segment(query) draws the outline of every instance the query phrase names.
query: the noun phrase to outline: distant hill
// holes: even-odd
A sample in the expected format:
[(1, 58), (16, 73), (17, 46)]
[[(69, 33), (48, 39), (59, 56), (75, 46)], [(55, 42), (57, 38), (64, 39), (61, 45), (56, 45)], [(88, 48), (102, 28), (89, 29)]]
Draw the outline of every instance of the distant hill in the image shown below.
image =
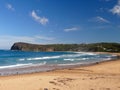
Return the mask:
[(105, 42), (101, 43), (97, 43), (85, 44), (52, 44), (44, 45), (32, 44), (20, 42), (16, 42), (18, 43), (14, 43), (12, 47), (11, 46), (11, 50), (15, 50), (26, 51), (77, 51), (92, 52), (120, 52), (120, 43), (103, 43)]

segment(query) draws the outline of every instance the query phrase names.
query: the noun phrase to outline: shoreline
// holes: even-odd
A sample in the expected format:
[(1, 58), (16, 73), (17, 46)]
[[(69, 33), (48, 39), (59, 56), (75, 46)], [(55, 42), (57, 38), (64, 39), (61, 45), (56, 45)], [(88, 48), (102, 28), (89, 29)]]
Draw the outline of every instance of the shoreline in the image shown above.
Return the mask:
[[(0, 76), (0, 90), (120, 90), (120, 57), (119, 59), (113, 60), (105, 61), (91, 65), (81, 66), (57, 70), (48, 71), (44, 72), (33, 73), (29, 74), (23, 74), (7, 76)], [(118, 54), (119, 56), (120, 54), (120, 53)]]
[(63, 65), (38, 65), (40, 64), (36, 65), (27, 66), (12, 68), (6, 68), (0, 69), (0, 76), (4, 76), (2, 77), (6, 76), (19, 75), (20, 75), (37, 73), (52, 72), (52, 71), (61, 70), (74, 68), (78, 68), (79, 66), (79, 68), (92, 66), (95, 65), (100, 64), (106, 62), (115, 61), (119, 59), (120, 59), (120, 54), (118, 53), (114, 53), (100, 52), (87, 52), (87, 53), (102, 54), (109, 54), (117, 56), (116, 57), (110, 60), (105, 60), (93, 62), (91, 62), (87, 63), (89, 62), (76, 64), (66, 65), (67, 64)]
[(120, 53), (114, 53), (100, 52), (89, 52), (87, 53), (102, 54), (109, 54), (117, 56), (113, 59), (109, 60), (104, 60), (95, 62), (78, 64), (74, 65), (75, 64), (71, 65), (66, 65), (68, 66), (64, 65), (39, 65), (25, 66), (21, 68), (6, 68), (0, 69), (0, 77), (3, 76), (1, 77), (8, 76), (20, 75), (29, 74), (39, 73), (52, 72), (57, 70), (61, 70), (75, 68), (79, 68), (92, 66), (103, 63), (113, 61), (119, 60), (120, 58)]

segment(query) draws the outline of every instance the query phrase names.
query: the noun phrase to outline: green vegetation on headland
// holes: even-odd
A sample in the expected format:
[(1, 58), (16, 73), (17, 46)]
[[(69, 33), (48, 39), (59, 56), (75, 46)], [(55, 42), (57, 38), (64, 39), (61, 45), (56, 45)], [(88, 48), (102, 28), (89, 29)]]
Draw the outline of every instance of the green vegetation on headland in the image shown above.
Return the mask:
[(44, 45), (32, 44), (20, 42), (16, 43), (14, 43), (14, 44), (11, 48), (11, 50), (15, 50), (26, 51), (79, 51), (83, 52), (81, 51), (86, 52), (120, 52), (120, 43), (103, 43), (105, 42), (101, 43), (97, 43), (85, 44), (52, 44)]

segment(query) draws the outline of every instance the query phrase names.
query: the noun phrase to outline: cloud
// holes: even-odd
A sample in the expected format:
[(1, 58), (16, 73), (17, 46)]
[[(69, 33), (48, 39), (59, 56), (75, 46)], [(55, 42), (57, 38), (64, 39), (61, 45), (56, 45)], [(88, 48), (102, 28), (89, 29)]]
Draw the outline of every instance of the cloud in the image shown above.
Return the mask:
[(1, 35), (0, 38), (0, 48), (4, 48), (3, 49), (7, 48), (7, 49), (11, 47), (13, 43), (18, 42), (22, 42), (33, 43), (37, 44), (42, 43), (42, 44), (49, 43), (53, 42), (55, 39), (55, 38), (43, 36), (38, 36), (40, 35), (34, 36), (29, 37), (31, 36), (19, 36), (5, 35)]
[(120, 0), (118, 0), (118, 2), (111, 10), (110, 8), (110, 12), (112, 12), (112, 13), (117, 15), (120, 16)]
[(98, 16), (96, 17), (95, 17), (90, 20), (89, 21), (101, 23), (109, 23), (111, 22), (106, 19), (102, 17)]
[(73, 28), (68, 28), (64, 29), (65, 32), (76, 31), (80, 29), (76, 27), (71, 27)]
[(12, 5), (8, 3), (7, 5), (6, 3), (6, 8), (9, 10), (14, 11), (15, 10)]
[(36, 12), (34, 10), (31, 12), (31, 16), (32, 16), (34, 20), (43, 25), (46, 25), (47, 24), (49, 20), (47, 18), (38, 16)]

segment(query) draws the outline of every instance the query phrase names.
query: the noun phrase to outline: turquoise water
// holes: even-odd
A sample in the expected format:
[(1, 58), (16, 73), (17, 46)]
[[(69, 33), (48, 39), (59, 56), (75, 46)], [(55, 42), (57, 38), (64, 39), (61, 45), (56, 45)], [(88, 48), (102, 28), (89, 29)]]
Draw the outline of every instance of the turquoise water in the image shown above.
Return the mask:
[(26, 66), (38, 65), (41, 66), (45, 65), (49, 66), (50, 64), (50, 66), (54, 65), (59, 66), (76, 65), (81, 64), (86, 64), (98, 62), (106, 60), (110, 60), (116, 57), (114, 55), (104, 54), (97, 54), (81, 52), (30, 52), (16, 51), (4, 50), (0, 50), (0, 69), (9, 68), (21, 67)]

